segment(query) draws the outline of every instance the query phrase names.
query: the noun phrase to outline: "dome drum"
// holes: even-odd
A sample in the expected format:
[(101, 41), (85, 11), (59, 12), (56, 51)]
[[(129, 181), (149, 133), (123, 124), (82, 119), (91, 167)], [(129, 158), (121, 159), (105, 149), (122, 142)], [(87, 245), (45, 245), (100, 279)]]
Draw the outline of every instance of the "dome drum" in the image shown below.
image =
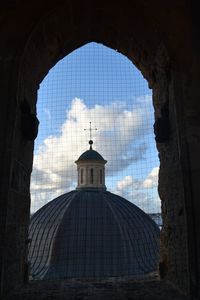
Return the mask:
[(101, 163), (95, 162), (92, 164), (89, 162), (82, 162), (78, 165), (77, 169), (78, 173), (78, 182), (77, 189), (88, 188), (94, 188), (106, 190), (105, 181), (105, 168)]
[(91, 147), (90, 149), (83, 153), (75, 163), (77, 164), (78, 177), (78, 181), (77, 190), (88, 188), (106, 190), (105, 181), (105, 165), (107, 161), (103, 159), (103, 157)]

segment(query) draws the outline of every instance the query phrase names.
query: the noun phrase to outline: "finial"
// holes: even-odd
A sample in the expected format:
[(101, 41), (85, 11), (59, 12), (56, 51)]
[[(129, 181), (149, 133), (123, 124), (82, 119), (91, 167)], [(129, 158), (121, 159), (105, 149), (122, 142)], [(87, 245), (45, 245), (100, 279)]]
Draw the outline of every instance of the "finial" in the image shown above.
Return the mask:
[(89, 142), (90, 146), (90, 150), (92, 150), (92, 146), (93, 142), (91, 139)]
[(92, 130), (97, 130), (97, 128), (92, 128), (91, 125), (91, 121), (90, 124), (90, 128), (88, 129), (83, 129), (85, 130), (89, 130), (90, 132), (90, 138), (89, 142), (90, 146), (90, 150), (92, 150), (92, 143), (93, 145), (92, 136)]

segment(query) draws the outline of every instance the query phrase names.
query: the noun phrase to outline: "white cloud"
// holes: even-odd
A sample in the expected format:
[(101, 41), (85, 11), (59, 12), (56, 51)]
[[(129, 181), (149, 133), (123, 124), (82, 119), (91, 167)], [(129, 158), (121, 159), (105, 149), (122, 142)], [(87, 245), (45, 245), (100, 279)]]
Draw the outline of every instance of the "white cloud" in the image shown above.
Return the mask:
[(128, 175), (123, 178), (117, 182), (116, 187), (115, 193), (127, 199), (135, 204), (148, 213), (156, 212), (160, 211), (160, 201), (157, 190), (158, 182), (158, 175), (159, 167), (154, 167), (151, 171), (147, 176), (146, 178), (142, 180), (134, 179), (133, 176)]
[(142, 180), (134, 179), (133, 176), (129, 175), (124, 177), (124, 178), (117, 182), (117, 183), (116, 187), (118, 191), (123, 191), (123, 190), (128, 188), (137, 189), (150, 189), (158, 186), (158, 177), (159, 167), (154, 167), (144, 180)]
[[(112, 175), (124, 169), (135, 161), (142, 159), (147, 147), (143, 140), (146, 133), (150, 130), (142, 125), (148, 121), (149, 117), (144, 111), (148, 96), (144, 100), (144, 106), (136, 106), (128, 110), (123, 102), (115, 102), (105, 105), (95, 105), (92, 107), (88, 107), (83, 100), (76, 98), (72, 100), (71, 107), (66, 113), (66, 119), (60, 128), (59, 135), (48, 136), (39, 147), (37, 154), (34, 157), (34, 164), (31, 183), (31, 189), (32, 195), (35, 193), (44, 195), (39, 197), (45, 203), (53, 198), (49, 199), (49, 191), (53, 195), (58, 193), (58, 191), (66, 191), (75, 186), (76, 178), (76, 166), (74, 162), (82, 153), (88, 149), (89, 134), (83, 129), (89, 127), (90, 120), (94, 126), (99, 129), (93, 132), (94, 148), (101, 153), (104, 158), (108, 160), (107, 171), (107, 175)], [(32, 196), (32, 204), (38, 206), (36, 196)], [(129, 184), (130, 178), (125, 180), (126, 182), (120, 185)], [(47, 118), (51, 117), (48, 113), (48, 109), (46, 109)], [(152, 176), (149, 180), (153, 180)]]
[(118, 181), (117, 186), (117, 190), (119, 191), (123, 191), (125, 189), (132, 188), (136, 188), (134, 189), (138, 188), (139, 184), (139, 181), (133, 178), (132, 176), (128, 175), (129, 176), (125, 176), (122, 180)]
[(151, 172), (148, 174), (147, 178), (143, 181), (142, 186), (145, 188), (152, 188), (157, 186), (158, 184), (158, 175), (159, 167), (154, 167), (156, 168), (153, 168)]

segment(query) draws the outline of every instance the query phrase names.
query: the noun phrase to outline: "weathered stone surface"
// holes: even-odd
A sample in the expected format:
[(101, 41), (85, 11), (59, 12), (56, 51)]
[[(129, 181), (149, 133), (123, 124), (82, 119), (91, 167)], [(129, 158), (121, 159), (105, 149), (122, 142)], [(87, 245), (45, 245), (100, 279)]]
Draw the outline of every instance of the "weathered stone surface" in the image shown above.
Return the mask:
[(106, 279), (71, 279), (59, 281), (31, 282), (21, 290), (15, 291), (13, 295), (8, 298), (8, 300), (38, 300), (42, 299), (62, 300), (66, 299), (69, 300), (92, 300), (94, 299), (101, 300), (109, 299), (118, 300), (187, 300), (188, 298), (181, 294), (170, 285), (164, 282), (161, 282), (154, 278), (135, 279), (126, 277), (112, 278), (113, 277)]

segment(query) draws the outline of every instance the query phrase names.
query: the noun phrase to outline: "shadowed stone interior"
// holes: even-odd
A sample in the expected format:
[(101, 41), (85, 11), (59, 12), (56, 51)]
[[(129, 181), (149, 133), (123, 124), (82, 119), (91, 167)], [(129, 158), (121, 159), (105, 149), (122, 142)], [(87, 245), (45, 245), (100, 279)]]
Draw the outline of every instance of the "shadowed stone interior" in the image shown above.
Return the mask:
[[(29, 190), (33, 156), (34, 138), (37, 131), (36, 106), (39, 84), (55, 63), (75, 49), (91, 41), (99, 42), (127, 56), (140, 70), (153, 90), (153, 102), (155, 113), (157, 144), (160, 159), (159, 192), (162, 203), (163, 228), (161, 234), (160, 276), (194, 299), (200, 299), (200, 237), (199, 233), (200, 223), (200, 206), (199, 202), (200, 186), (200, 122), (199, 55), (200, 51), (199, 34), (199, 19), (193, 1), (177, 0), (172, 2), (155, 0), (145, 1), (101, 1), (37, 0), (31, 1), (19, 0), (15, 1), (2, 1), (0, 16), (1, 23), (0, 30), (1, 43), (0, 48), (0, 91), (1, 98), (0, 121), (0, 140), (1, 146), (0, 163), (1, 169), (0, 192), (0, 257), (1, 297), (5, 296), (16, 287), (23, 286), (27, 279), (28, 264), (27, 259), (30, 194)], [(21, 108), (25, 100), (29, 109), (24, 124), (30, 124), (31, 134), (23, 133), (23, 112)], [(168, 115), (163, 120), (163, 111), (167, 106)], [(161, 124), (167, 123), (168, 128), (163, 131)]]

